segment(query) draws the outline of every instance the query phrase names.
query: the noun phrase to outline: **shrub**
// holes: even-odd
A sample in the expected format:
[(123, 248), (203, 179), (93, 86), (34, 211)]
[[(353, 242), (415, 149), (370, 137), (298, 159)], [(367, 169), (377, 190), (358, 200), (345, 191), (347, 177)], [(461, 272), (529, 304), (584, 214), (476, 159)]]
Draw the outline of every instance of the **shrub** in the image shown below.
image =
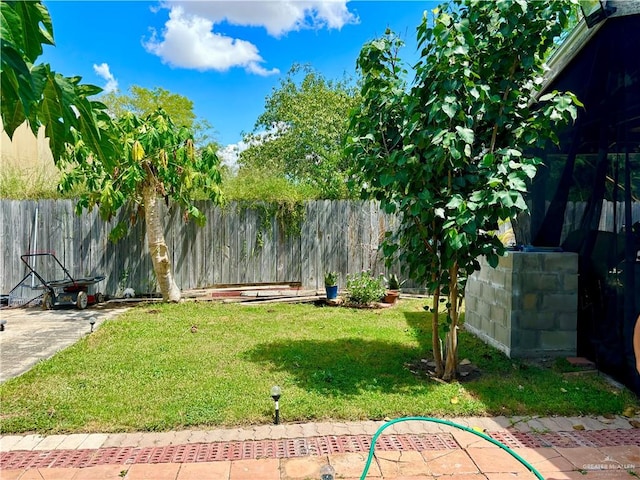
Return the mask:
[(357, 274), (352, 274), (347, 276), (347, 297), (349, 301), (361, 305), (365, 305), (379, 300), (385, 295), (386, 291), (384, 277), (373, 277), (369, 271), (364, 271)]
[(325, 281), (325, 286), (336, 286), (338, 283), (338, 273), (336, 272), (331, 271), (326, 273), (325, 272), (324, 283)]

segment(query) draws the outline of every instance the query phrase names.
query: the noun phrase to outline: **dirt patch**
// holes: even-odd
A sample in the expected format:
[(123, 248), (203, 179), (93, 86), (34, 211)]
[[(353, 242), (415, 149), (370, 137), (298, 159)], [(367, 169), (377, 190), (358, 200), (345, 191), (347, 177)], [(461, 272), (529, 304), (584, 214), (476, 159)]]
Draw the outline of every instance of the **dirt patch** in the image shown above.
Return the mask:
[[(420, 358), (405, 364), (405, 367), (418, 378), (441, 382), (443, 381), (435, 376), (435, 362), (431, 359)], [(459, 362), (457, 381), (461, 383), (466, 383), (476, 380), (481, 377), (482, 372), (477, 366), (473, 364), (467, 359), (464, 359)]]

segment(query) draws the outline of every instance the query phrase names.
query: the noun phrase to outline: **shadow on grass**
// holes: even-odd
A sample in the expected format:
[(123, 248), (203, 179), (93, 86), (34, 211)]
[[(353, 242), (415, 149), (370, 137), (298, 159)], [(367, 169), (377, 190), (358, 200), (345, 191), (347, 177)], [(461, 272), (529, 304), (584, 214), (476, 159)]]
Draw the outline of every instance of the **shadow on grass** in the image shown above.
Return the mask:
[[(459, 359), (468, 359), (486, 374), (507, 375), (513, 371), (515, 364), (519, 369), (523, 366), (521, 361), (510, 359), (503, 353), (479, 339), (461, 327), (458, 333), (458, 349)], [(405, 318), (420, 346), (419, 350), (423, 358), (433, 359), (432, 346), (432, 314), (425, 312), (404, 312)], [(446, 313), (441, 313), (439, 319), (440, 327), (446, 324)], [(464, 317), (461, 316), (461, 325), (464, 325)], [(441, 332), (441, 337), (444, 342), (444, 334)]]
[[(426, 312), (403, 312), (408, 325), (412, 330), (416, 340), (418, 341), (420, 348), (419, 354), (423, 356), (432, 356), (432, 337), (431, 333), (432, 325), (432, 315)], [(446, 315), (441, 315), (440, 317), (441, 323)]]
[(418, 348), (412, 348), (397, 343), (357, 338), (342, 338), (328, 341), (314, 340), (282, 341), (261, 344), (244, 353), (250, 361), (268, 364), (272, 370), (286, 372), (294, 377), (297, 385), (306, 390), (333, 395), (356, 395), (366, 390), (393, 391), (403, 387), (422, 386), (426, 385), (410, 373), (405, 364), (418, 356), (420, 352)]

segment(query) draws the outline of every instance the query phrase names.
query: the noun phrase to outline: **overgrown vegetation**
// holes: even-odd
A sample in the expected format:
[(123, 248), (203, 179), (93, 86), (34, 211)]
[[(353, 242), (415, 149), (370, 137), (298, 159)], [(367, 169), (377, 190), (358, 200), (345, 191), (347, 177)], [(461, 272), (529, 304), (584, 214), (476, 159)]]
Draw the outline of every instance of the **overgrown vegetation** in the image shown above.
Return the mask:
[(561, 373), (512, 361), (463, 331), (459, 338), (466, 356), (482, 373), (475, 381), (444, 383), (411, 373), (409, 365), (421, 359), (431, 342), (429, 322), (420, 300), (400, 300), (395, 308), (382, 310), (318, 307), (309, 304), (289, 305), (251, 305), (196, 303), (142, 305), (113, 320), (106, 321), (97, 331), (21, 376), (0, 385), (0, 430), (3, 434), (23, 432), (55, 433), (78, 432), (155, 431), (194, 427), (268, 424), (273, 421), (273, 403), (269, 395), (271, 385), (281, 385), (283, 392), (280, 404), (281, 421), (350, 420), (393, 418), (408, 415), (450, 416), (473, 415), (544, 415), (621, 414), (627, 407), (637, 407), (635, 397), (627, 391), (616, 389), (598, 375), (564, 377)]
[(240, 172), (260, 178), (265, 174), (288, 180), (294, 185), (313, 191), (317, 195), (328, 199), (347, 198), (353, 194), (347, 189), (346, 182), (350, 165), (344, 151), (343, 146), (348, 127), (348, 112), (359, 103), (358, 93), (349, 79), (335, 81), (326, 78), (310, 66), (294, 64), (288, 73), (266, 99), (264, 112), (258, 117), (253, 132), (244, 136), (243, 142), (250, 147), (241, 153), (238, 160)]
[(0, 171), (0, 198), (18, 200), (33, 200), (57, 198), (63, 198), (65, 197), (57, 192), (57, 178), (35, 169), (26, 170), (16, 167), (4, 163)]
[(366, 306), (374, 302), (378, 302), (384, 295), (386, 291), (384, 276), (373, 276), (369, 270), (357, 273), (347, 275), (347, 299), (349, 303)]

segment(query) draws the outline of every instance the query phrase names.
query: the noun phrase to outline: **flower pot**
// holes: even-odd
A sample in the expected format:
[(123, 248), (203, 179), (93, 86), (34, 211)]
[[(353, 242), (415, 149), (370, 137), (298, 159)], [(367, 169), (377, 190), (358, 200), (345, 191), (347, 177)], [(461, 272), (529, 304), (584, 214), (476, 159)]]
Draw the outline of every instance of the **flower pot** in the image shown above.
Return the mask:
[(395, 290), (388, 290), (383, 298), (383, 303), (385, 303), (392, 304), (396, 302), (400, 294), (399, 291)]
[(325, 286), (326, 292), (326, 296), (328, 300), (336, 299), (338, 295), (338, 288), (337, 284), (332, 286)]

